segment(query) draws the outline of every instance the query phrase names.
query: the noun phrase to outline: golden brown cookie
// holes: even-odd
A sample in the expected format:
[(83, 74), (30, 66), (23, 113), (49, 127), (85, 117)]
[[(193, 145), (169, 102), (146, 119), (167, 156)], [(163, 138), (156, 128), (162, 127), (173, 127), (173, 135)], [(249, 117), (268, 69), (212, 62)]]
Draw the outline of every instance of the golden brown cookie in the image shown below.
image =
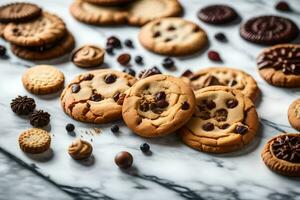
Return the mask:
[(0, 21), (0, 37), (4, 39), (4, 30), (7, 24), (5, 23), (1, 23)]
[(42, 9), (36, 5), (35, 4), (27, 3), (21, 3), (17, 2), (19, 3), (13, 3), (4, 5), (0, 7), (0, 22), (5, 23), (14, 22), (19, 23), (17, 22), (22, 22), (37, 18), (38, 17), (41, 15), (42, 11)]
[(223, 153), (235, 151), (241, 148), (252, 141), (257, 131), (259, 124), (258, 118), (255, 107), (250, 99), (237, 90), (233, 90), (232, 88), (223, 86), (210, 86), (196, 91), (196, 110), (191, 118), (179, 131), (179, 135), (184, 143), (193, 148), (201, 151), (213, 153)]
[(34, 60), (36, 61), (41, 60), (45, 60), (57, 58), (71, 52), (75, 45), (75, 41), (73, 35), (69, 32), (67, 32), (65, 36), (59, 40), (49, 44), (41, 46), (31, 47), (25, 47), (12, 44), (11, 45), (11, 49), (14, 54), (19, 57), (23, 59), (30, 60)]
[(141, 28), (139, 35), (139, 40), (144, 47), (150, 51), (160, 54), (172, 56), (180, 56), (192, 54), (204, 48), (208, 41), (206, 33), (197, 25), (192, 22), (185, 20), (181, 18), (163, 18), (152, 21)]
[(288, 112), (288, 119), (291, 126), (297, 130), (300, 131), (300, 99), (295, 100), (289, 107)]
[(257, 64), (261, 77), (265, 80), (270, 84), (275, 86), (286, 87), (300, 87), (300, 64), (299, 60), (300, 56), (300, 45), (296, 44), (280, 44), (264, 49), (257, 58)]
[(295, 176), (300, 177), (300, 134), (294, 133), (282, 133), (274, 137), (268, 141), (263, 150), (261, 154), (262, 159), (267, 167), (273, 171), (280, 174), (288, 176)]
[(140, 80), (128, 90), (127, 94), (124, 100), (122, 111), (123, 118), (128, 127), (133, 130), (137, 134), (146, 137), (156, 137), (165, 135), (175, 131), (187, 122), (194, 112), (195, 106), (195, 97), (191, 88), (180, 79), (172, 76), (159, 74), (160, 75), (154, 75)]
[(44, 130), (36, 128), (32, 128), (23, 132), (19, 137), (19, 145), (22, 150), (27, 153), (35, 154), (44, 152), (48, 150), (50, 148), (51, 138), (48, 132)]
[(64, 84), (64, 77), (63, 73), (56, 68), (48, 65), (37, 65), (37, 66), (29, 68), (30, 69), (26, 70), (22, 77), (22, 81), (25, 88), (31, 93), (40, 95), (43, 94), (48, 94), (56, 92), (62, 88)]
[(85, 45), (75, 50), (72, 54), (72, 55), (71, 59), (74, 64), (80, 67), (86, 68), (99, 66), (99, 65), (103, 64), (104, 60), (105, 50), (97, 46), (93, 45)]
[(80, 139), (76, 139), (76, 140), (72, 142), (68, 149), (68, 152), (71, 157), (76, 160), (80, 160), (89, 158), (91, 155), (93, 150), (92, 145), (88, 142)]
[(135, 0), (83, 0), (90, 3), (95, 4), (102, 6), (113, 6), (122, 5), (124, 6), (128, 4), (129, 3), (133, 2)]
[(114, 70), (106, 69), (92, 71), (78, 75), (64, 90), (61, 96), (61, 104), (64, 111), (73, 118), (80, 121), (94, 123), (105, 123), (117, 120), (122, 117), (122, 106), (125, 93), (136, 81), (134, 77), (126, 73), (120, 72)]
[(205, 87), (216, 85), (227, 86), (231, 87), (234, 89), (240, 90), (245, 95), (254, 101), (257, 96), (259, 92), (259, 90), (256, 82), (250, 75), (245, 72), (244, 71), (232, 68), (222, 67), (211, 67), (209, 68), (203, 69), (196, 72), (192, 75), (188, 77), (190, 83), (192, 88), (196, 91)]
[(179, 17), (182, 13), (183, 10), (180, 4), (177, 0), (136, 0), (136, 1), (132, 3), (128, 9), (128, 23), (131, 25), (141, 26), (151, 21), (159, 18), (168, 17)]
[(112, 7), (95, 5), (82, 0), (75, 0), (72, 4), (70, 8), (70, 11), (73, 17), (82, 22), (90, 24), (101, 25), (109, 25), (122, 24), (126, 23), (127, 19), (127, 13), (125, 10), (125, 8), (112, 6), (114, 7)]
[(21, 46), (40, 46), (55, 42), (56, 41), (64, 36), (66, 32), (66, 27), (62, 19), (55, 15), (47, 12), (43, 12), (41, 16), (34, 20), (23, 23), (10, 23), (5, 27), (4, 34), (5, 39), (11, 43)]

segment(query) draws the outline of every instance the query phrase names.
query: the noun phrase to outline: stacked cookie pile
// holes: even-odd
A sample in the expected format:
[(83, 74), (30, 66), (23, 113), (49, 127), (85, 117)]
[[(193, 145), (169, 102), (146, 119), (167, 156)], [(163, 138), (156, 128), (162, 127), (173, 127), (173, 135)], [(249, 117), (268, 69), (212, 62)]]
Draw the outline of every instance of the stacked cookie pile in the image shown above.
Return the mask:
[(163, 17), (173, 17), (181, 15), (182, 11), (182, 8), (180, 4), (177, 0), (75, 0), (71, 6), (70, 11), (73, 17), (82, 22), (90, 24), (99, 25), (108, 25), (127, 24), (135, 26), (141, 26), (155, 19)]
[(12, 52), (18, 57), (29, 60), (41, 60), (52, 59), (64, 55), (73, 49), (75, 41), (71, 33), (67, 29), (65, 24), (61, 18), (48, 12), (44, 11), (36, 5), (27, 3), (14, 3), (6, 5), (0, 7), (0, 21), (3, 32), (1, 33), (4, 39), (10, 43)]

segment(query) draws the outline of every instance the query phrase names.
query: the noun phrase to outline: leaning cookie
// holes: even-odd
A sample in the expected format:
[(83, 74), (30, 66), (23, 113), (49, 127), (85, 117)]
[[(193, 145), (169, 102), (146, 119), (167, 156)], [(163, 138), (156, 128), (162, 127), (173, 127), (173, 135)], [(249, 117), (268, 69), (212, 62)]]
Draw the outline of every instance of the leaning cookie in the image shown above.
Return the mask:
[(240, 92), (229, 87), (219, 86), (210, 86), (196, 91), (196, 110), (191, 118), (179, 131), (179, 136), (185, 144), (195, 149), (206, 152), (215, 153), (224, 153), (236, 151), (242, 148), (253, 140), (257, 132), (259, 123), (257, 113), (254, 105), (251, 100)]
[(293, 128), (294, 128), (299, 131), (300, 131), (300, 99), (295, 100), (289, 107), (288, 112), (288, 118), (289, 122)]
[(123, 118), (128, 127), (134, 131), (137, 134), (144, 137), (156, 137), (166, 135), (175, 131), (186, 123), (187, 121), (192, 115), (195, 108), (195, 97), (191, 88), (180, 79), (172, 76), (159, 74), (160, 75), (154, 75), (140, 80), (129, 89), (124, 100), (122, 111)]
[(262, 78), (270, 84), (275, 86), (284, 87), (300, 87), (300, 65), (299, 61), (300, 53), (300, 45), (296, 44), (280, 44), (267, 48), (262, 51), (257, 58), (257, 66), (260, 74)]
[(139, 40), (144, 47), (150, 51), (160, 54), (172, 56), (180, 56), (192, 54), (204, 48), (207, 43), (207, 36), (204, 30), (203, 30), (197, 25), (192, 22), (185, 20), (181, 18), (162, 18), (150, 22), (141, 28), (139, 35)]
[(280, 174), (288, 176), (293, 176), (300, 177), (300, 157), (299, 153), (300, 149), (300, 134), (294, 133), (283, 133), (276, 136), (269, 140), (265, 146), (261, 154), (262, 159), (267, 167), (273, 171)]
[(135, 78), (129, 74), (108, 69), (104, 69), (102, 70), (96, 70), (81, 74), (76, 77), (64, 90), (61, 96), (61, 104), (64, 111), (73, 118), (80, 121), (94, 123), (105, 123), (114, 121), (120, 119), (122, 116), (122, 106), (126, 91), (136, 82)]
[(241, 70), (225, 67), (211, 67), (201, 70), (200, 70), (194, 73), (190, 76), (188, 77), (191, 87), (196, 91), (203, 88), (210, 86), (218, 85), (223, 86), (228, 86), (234, 89), (240, 90), (242, 93), (254, 101), (258, 95), (259, 91), (256, 81), (254, 80), (252, 76)]

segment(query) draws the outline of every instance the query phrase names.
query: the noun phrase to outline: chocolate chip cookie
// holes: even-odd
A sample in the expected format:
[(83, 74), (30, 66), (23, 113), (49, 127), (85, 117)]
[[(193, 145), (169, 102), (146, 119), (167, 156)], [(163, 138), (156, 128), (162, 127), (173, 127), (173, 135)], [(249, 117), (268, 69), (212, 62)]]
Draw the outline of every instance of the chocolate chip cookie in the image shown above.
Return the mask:
[(139, 40), (144, 47), (150, 51), (160, 54), (172, 56), (180, 56), (192, 54), (202, 49), (207, 43), (207, 36), (204, 30), (203, 30), (197, 25), (192, 22), (185, 20), (181, 18), (164, 18), (152, 21), (141, 28), (139, 35)]
[(234, 21), (238, 16), (237, 12), (231, 7), (226, 5), (218, 4), (216, 5), (210, 5), (203, 8), (198, 12), (198, 18), (203, 21), (207, 23), (214, 24), (225, 24)]
[(205, 87), (216, 85), (224, 86), (228, 86), (241, 91), (242, 93), (254, 101), (259, 91), (256, 81), (248, 74), (245, 72), (241, 70), (231, 68), (223, 67), (211, 67), (199, 71), (188, 77), (191, 87), (196, 91)]
[(251, 100), (240, 92), (229, 87), (221, 86), (210, 86), (196, 91), (196, 110), (191, 118), (179, 131), (179, 135), (184, 143), (193, 148), (201, 151), (213, 153), (223, 153), (235, 151), (243, 147), (252, 141), (256, 134), (259, 124), (256, 110)]
[(166, 75), (158, 74), (160, 75), (154, 75), (140, 80), (128, 90), (127, 94), (124, 100), (122, 111), (123, 118), (128, 127), (133, 130), (137, 134), (146, 137), (156, 137), (165, 135), (175, 131), (187, 122), (194, 112), (195, 104), (195, 97), (191, 88), (184, 82), (181, 79)]
[(105, 50), (97, 46), (93, 45), (85, 45), (75, 50), (72, 54), (72, 55), (71, 59), (74, 64), (80, 67), (86, 68), (99, 66), (99, 65), (103, 64), (104, 60)]
[(300, 131), (300, 99), (296, 99), (289, 107), (288, 112), (288, 118), (289, 122), (293, 128), (294, 128), (299, 131)]
[(262, 159), (268, 168), (277, 173), (288, 176), (295, 176), (300, 177), (300, 134), (292, 133), (283, 133), (276, 136), (269, 140), (265, 146), (261, 154)]
[(122, 117), (122, 106), (126, 91), (136, 82), (136, 79), (129, 74), (108, 69), (104, 69), (100, 70), (96, 70), (81, 74), (76, 77), (64, 90), (61, 96), (61, 104), (64, 111), (73, 118), (80, 121), (94, 123), (104, 123), (114, 121)]
[(300, 55), (300, 45), (294, 44), (282, 44), (276, 45), (265, 49), (258, 55), (257, 60), (257, 64), (261, 77), (265, 80), (270, 84), (275, 86), (286, 87), (300, 87), (300, 61), (299, 63)]
[(240, 26), (240, 33), (241, 37), (248, 41), (259, 44), (270, 45), (290, 42), (296, 38), (299, 33), (299, 30), (296, 24), (292, 21), (290, 19), (278, 16), (267, 15), (265, 16), (253, 17)]

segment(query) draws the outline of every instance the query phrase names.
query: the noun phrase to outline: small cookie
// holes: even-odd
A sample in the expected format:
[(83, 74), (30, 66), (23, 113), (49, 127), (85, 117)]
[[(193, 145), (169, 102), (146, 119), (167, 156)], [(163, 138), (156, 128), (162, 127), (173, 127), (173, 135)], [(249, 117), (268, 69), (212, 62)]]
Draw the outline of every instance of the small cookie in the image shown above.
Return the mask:
[(156, 137), (165, 135), (175, 131), (187, 122), (194, 112), (195, 106), (195, 97), (191, 88), (185, 83), (181, 79), (166, 75), (158, 74), (160, 75), (154, 75), (140, 80), (128, 90), (122, 109), (123, 118), (128, 127), (133, 130), (137, 134), (146, 137)]
[(62, 19), (55, 15), (47, 12), (43, 12), (41, 16), (34, 20), (28, 22), (22, 23), (10, 23), (5, 27), (4, 34), (5, 39), (11, 43), (21, 46), (40, 46), (55, 42), (56, 41), (64, 36), (66, 32), (66, 27)]
[(90, 24), (99, 25), (108, 25), (125, 24), (127, 20), (127, 15), (128, 15), (125, 9), (126, 8), (118, 7), (111, 7), (95, 5), (82, 0), (75, 0), (72, 4), (70, 8), (70, 11), (73, 17), (82, 22)]
[(32, 128), (23, 132), (19, 137), (19, 145), (23, 152), (34, 154), (42, 153), (46, 151), (50, 148), (51, 140), (51, 138), (48, 132), (44, 130), (36, 128)]
[(94, 45), (85, 45), (75, 50), (72, 54), (71, 61), (76, 65), (80, 67), (86, 68), (99, 66), (99, 65), (103, 64), (104, 60), (105, 51), (101, 48)]
[(236, 69), (224, 67), (210, 67), (212, 68), (207, 68), (199, 71), (188, 77), (191, 87), (196, 91), (198, 90), (206, 87), (215, 85), (228, 86), (238, 90), (242, 91), (243, 94), (247, 96), (254, 101), (259, 91), (256, 81), (248, 74), (243, 71)]
[(253, 17), (240, 26), (240, 33), (241, 37), (248, 41), (259, 44), (269, 45), (282, 43), (286, 43), (290, 42), (296, 38), (299, 33), (299, 30), (296, 24), (292, 21), (290, 19), (278, 16), (265, 16)]
[(11, 45), (11, 51), (17, 56), (23, 59), (30, 60), (38, 61), (39, 60), (45, 60), (57, 58), (66, 54), (72, 51), (73, 47), (74, 49), (75, 41), (73, 36), (71, 33), (67, 32), (67, 34), (61, 39), (53, 43), (41, 46), (33, 47), (25, 47), (12, 44)]
[(300, 131), (300, 99), (295, 100), (289, 107), (288, 112), (288, 119), (291, 126), (297, 130)]
[(88, 142), (80, 139), (76, 139), (76, 140), (72, 142), (68, 149), (68, 152), (71, 157), (76, 160), (81, 160), (89, 158), (91, 155), (93, 150), (92, 145)]
[(197, 91), (196, 92), (196, 110), (193, 115), (193, 116), (179, 131), (179, 136), (185, 144), (195, 149), (206, 152), (215, 153), (223, 153), (235, 151), (242, 148), (253, 140), (257, 132), (259, 123), (257, 113), (254, 105), (250, 99), (237, 90), (234, 90), (229, 87), (219, 86), (210, 86)]
[(206, 23), (218, 25), (221, 24), (225, 24), (234, 21), (238, 16), (237, 12), (231, 7), (226, 5), (219, 4), (217, 5), (213, 5), (207, 6), (203, 8), (199, 11), (197, 15), (199, 19)]
[(64, 90), (61, 96), (61, 104), (65, 112), (73, 118), (80, 121), (94, 123), (105, 123), (114, 121), (120, 119), (122, 115), (122, 106), (126, 91), (136, 82), (136, 79), (132, 76), (126, 73), (116, 71), (108, 69), (104, 69), (102, 70), (97, 70), (82, 74), (78, 75)]
[(56, 68), (48, 65), (37, 65), (37, 66), (29, 68), (30, 69), (26, 70), (22, 77), (22, 81), (25, 88), (31, 93), (40, 95), (43, 94), (50, 94), (56, 92), (62, 88), (64, 84), (64, 77), (63, 73)]
[(90, 3), (95, 4), (102, 6), (110, 6), (123, 5), (123, 6), (134, 1), (135, 0), (83, 0)]
[(280, 174), (288, 176), (293, 176), (300, 177), (300, 134), (292, 133), (283, 133), (276, 136), (269, 140), (265, 146), (261, 154), (262, 159), (267, 167), (273, 171)]
[(279, 44), (281, 45), (276, 45), (269, 48), (264, 49), (257, 58), (257, 64), (261, 77), (265, 80), (270, 84), (275, 86), (286, 87), (300, 87), (300, 65), (299, 61), (300, 55), (300, 45), (294, 44)]
[(183, 10), (180, 4), (177, 0), (136, 0), (136, 1), (132, 3), (128, 9), (128, 21), (130, 25), (142, 26), (143, 25), (151, 21), (159, 18), (170, 17), (179, 17), (182, 13)]
[(181, 18), (164, 18), (152, 21), (141, 28), (139, 35), (139, 40), (144, 47), (150, 51), (160, 54), (172, 56), (180, 56), (192, 54), (202, 49), (207, 43), (207, 36), (204, 30), (203, 30), (197, 25), (189, 21), (185, 20)]
[(0, 7), (0, 22), (4, 23), (15, 22), (17, 23), (27, 21), (33, 19), (34, 19), (40, 16), (42, 12), (42, 9), (36, 5), (35, 4), (27, 3), (12, 3)]

